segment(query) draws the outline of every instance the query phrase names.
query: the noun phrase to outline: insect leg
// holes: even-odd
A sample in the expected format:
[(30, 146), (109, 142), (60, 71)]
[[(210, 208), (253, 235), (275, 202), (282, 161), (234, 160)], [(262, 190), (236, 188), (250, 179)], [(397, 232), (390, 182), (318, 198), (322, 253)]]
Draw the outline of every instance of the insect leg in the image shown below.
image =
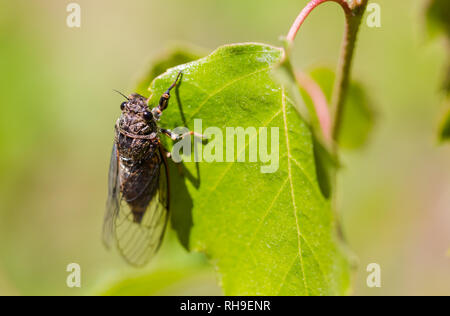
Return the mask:
[[(159, 142), (160, 150), (162, 156), (165, 162), (166, 166), (167, 169), (168, 167), (167, 160), (168, 159), (172, 158), (172, 156), (170, 152), (165, 149), (161, 142)], [(182, 164), (178, 163), (176, 163), (176, 166), (178, 170), (179, 175), (182, 176), (184, 175), (184, 170), (183, 172)], [(167, 170), (168, 173), (168, 168)]]
[(193, 135), (196, 137), (204, 139), (203, 138), (205, 137), (203, 135), (192, 131), (182, 134), (177, 134), (167, 129), (161, 129), (161, 132), (168, 136), (173, 140), (179, 140), (184, 138), (184, 137)]
[(165, 169), (165, 173), (167, 181), (167, 210), (170, 210), (169, 206), (170, 200), (170, 185), (169, 168), (167, 160), (169, 152), (166, 150), (160, 141), (158, 141), (158, 144), (161, 156)]
[(159, 103), (157, 107), (153, 109), (154, 115), (157, 114), (155, 115), (159, 118), (163, 110), (164, 111), (168, 106), (168, 105), (170, 97), (170, 92), (176, 85), (182, 73), (180, 70), (175, 80), (165, 93), (163, 93), (160, 99)]

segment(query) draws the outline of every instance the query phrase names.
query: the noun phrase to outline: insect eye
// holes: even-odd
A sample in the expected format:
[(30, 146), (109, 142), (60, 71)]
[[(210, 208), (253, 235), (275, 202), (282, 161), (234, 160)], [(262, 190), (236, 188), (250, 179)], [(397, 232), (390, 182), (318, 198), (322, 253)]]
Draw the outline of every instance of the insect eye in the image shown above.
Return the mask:
[(151, 120), (153, 117), (152, 113), (148, 111), (146, 111), (143, 113), (143, 117), (147, 120)]
[(127, 103), (128, 102), (123, 102), (122, 104), (121, 102), (120, 109), (123, 111)]

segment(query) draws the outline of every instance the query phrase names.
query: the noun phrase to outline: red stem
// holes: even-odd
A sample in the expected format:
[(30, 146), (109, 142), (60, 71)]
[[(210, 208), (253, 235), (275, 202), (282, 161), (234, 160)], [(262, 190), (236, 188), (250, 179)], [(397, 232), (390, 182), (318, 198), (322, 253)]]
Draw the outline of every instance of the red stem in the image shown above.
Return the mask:
[(330, 113), (327, 99), (320, 86), (311, 78), (305, 74), (300, 72), (296, 72), (296, 77), (298, 84), (307, 92), (311, 99), (315, 108), (315, 111), (321, 128), (326, 141), (328, 142), (332, 142), (332, 126), (331, 117)]
[(335, 2), (341, 5), (345, 13), (347, 18), (352, 15), (352, 11), (348, 4), (345, 0), (313, 0), (307, 4), (307, 5), (301, 12), (296, 19), (289, 32), (286, 39), (290, 42), (293, 42), (295, 38), (298, 31), (306, 19), (313, 10), (321, 4), (327, 2)]

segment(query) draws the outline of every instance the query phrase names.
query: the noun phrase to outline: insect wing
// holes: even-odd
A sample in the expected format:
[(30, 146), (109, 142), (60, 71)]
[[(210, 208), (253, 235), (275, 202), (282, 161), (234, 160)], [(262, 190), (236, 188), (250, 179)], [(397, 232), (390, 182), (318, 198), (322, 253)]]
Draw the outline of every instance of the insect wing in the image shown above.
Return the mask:
[(110, 248), (113, 241), (114, 237), (115, 220), (119, 212), (120, 187), (119, 183), (118, 168), (118, 154), (117, 147), (116, 143), (114, 143), (111, 155), (109, 172), (108, 179), (108, 197), (106, 207), (106, 211), (104, 219), (103, 230), (103, 242), (108, 249)]
[[(142, 194), (148, 194), (149, 191), (154, 193), (144, 212), (141, 220), (137, 222), (128, 203), (120, 195), (118, 212), (114, 216), (114, 231), (118, 248), (125, 260), (132, 265), (137, 266), (141, 266), (148, 262), (158, 250), (163, 239), (168, 220), (168, 203), (169, 199), (168, 190), (168, 171), (167, 166), (163, 157), (158, 150), (150, 163), (152, 164), (151, 170), (154, 172), (147, 185), (149, 189), (143, 188)], [(151, 189), (156, 185), (156, 190)]]

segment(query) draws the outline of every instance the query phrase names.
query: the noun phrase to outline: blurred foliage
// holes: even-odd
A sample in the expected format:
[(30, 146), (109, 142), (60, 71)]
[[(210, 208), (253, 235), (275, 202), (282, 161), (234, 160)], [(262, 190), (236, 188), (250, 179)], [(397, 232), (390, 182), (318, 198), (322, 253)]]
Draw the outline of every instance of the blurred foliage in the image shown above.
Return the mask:
[(450, 37), (450, 1), (446, 0), (427, 0), (428, 2), (426, 13), (427, 19), (427, 25), (428, 31), (431, 36), (434, 36), (438, 34), (443, 32), (447, 37)]
[(441, 124), (440, 133), (440, 138), (444, 141), (449, 141), (450, 139), (450, 111), (449, 109), (444, 117), (444, 119)]
[[(353, 80), (350, 85), (347, 93), (347, 97), (342, 118), (342, 128), (339, 137), (338, 142), (340, 146), (345, 149), (356, 149), (361, 147), (366, 144), (374, 125), (374, 112), (370, 101), (366, 91), (361, 84)], [(335, 79), (335, 75), (334, 71), (324, 67), (320, 67), (312, 70), (309, 74), (314, 81), (322, 88), (329, 105), (331, 104)], [(312, 100), (305, 90), (301, 89), (305, 101), (309, 106), (313, 108)]]
[[(130, 275), (123, 275), (118, 280), (110, 281), (105, 285), (105, 289), (94, 294), (96, 295), (107, 296), (139, 296), (162, 295), (171, 295), (186, 294), (186, 287), (190, 287), (189, 291), (189, 295), (205, 295), (206, 286), (198, 286), (204, 282), (205, 278), (211, 278), (211, 276), (207, 275), (204, 270), (198, 267), (194, 268), (184, 266), (172, 269), (160, 269), (146, 273), (137, 273)], [(207, 294), (210, 295), (221, 295), (215, 289)], [(194, 288), (196, 284), (198, 290)]]
[[(447, 109), (450, 103), (450, 1), (446, 0), (428, 0), (426, 11), (427, 28), (430, 35), (432, 37), (439, 35), (443, 36), (445, 40), (445, 49), (447, 53), (447, 61), (446, 70), (444, 76), (444, 82), (442, 86), (446, 94), (446, 99), (444, 103)], [(449, 122), (449, 113), (443, 118), (440, 128), (439, 136), (441, 140), (448, 140), (449, 136), (450, 123)]]
[(172, 67), (190, 62), (198, 59), (206, 55), (206, 52), (199, 48), (194, 47), (191, 45), (183, 45), (179, 44), (171, 47), (164, 52), (158, 57), (154, 58), (150, 64), (148, 72), (144, 75), (142, 77), (137, 86), (136, 91), (138, 93), (145, 96), (149, 93), (149, 88), (152, 81), (159, 75), (164, 73), (168, 69)]

